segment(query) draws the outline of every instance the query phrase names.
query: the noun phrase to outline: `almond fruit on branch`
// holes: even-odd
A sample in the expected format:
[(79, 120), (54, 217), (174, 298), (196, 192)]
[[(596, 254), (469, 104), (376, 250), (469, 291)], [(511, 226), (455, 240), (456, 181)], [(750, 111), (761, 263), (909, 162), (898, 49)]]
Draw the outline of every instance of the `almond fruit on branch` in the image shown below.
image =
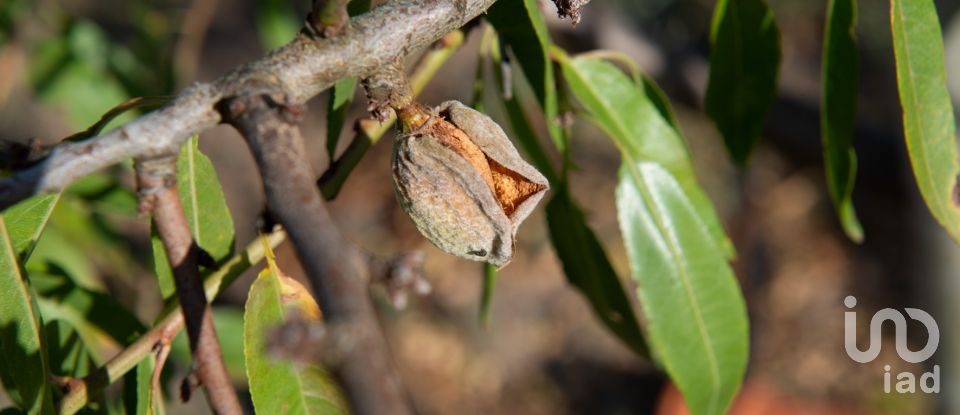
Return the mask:
[(502, 129), (488, 116), (456, 101), (448, 101), (431, 110), (415, 102), (398, 109), (401, 133), (394, 143), (392, 165), (396, 194), (402, 208), (411, 218), (419, 231), (436, 246), (448, 253), (472, 260), (488, 262), (500, 267), (509, 263), (513, 256), (517, 229), (550, 188), (546, 178), (522, 158)]

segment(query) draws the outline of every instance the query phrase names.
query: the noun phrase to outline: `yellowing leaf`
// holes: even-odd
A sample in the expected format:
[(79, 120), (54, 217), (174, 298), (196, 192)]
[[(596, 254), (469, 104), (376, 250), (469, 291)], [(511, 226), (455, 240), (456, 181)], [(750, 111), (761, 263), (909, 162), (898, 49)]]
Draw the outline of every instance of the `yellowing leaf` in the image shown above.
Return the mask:
[(319, 307), (303, 286), (282, 273), (275, 263), (272, 252), (267, 251), (268, 266), (260, 274), (251, 288), (245, 308), (244, 321), (244, 352), (251, 396), (257, 414), (347, 414), (346, 404), (339, 389), (330, 376), (322, 368), (313, 365), (299, 366), (287, 361), (281, 361), (269, 355), (265, 348), (266, 340), (270, 330), (275, 328), (287, 320), (295, 310), (304, 318), (315, 321), (320, 319)]

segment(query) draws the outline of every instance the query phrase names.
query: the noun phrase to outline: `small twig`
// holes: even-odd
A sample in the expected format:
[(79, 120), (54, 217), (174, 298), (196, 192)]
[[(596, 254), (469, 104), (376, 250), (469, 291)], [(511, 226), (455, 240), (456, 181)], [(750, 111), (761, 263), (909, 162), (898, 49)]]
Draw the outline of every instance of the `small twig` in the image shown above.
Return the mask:
[(173, 272), (174, 282), (186, 324), (188, 337), (197, 374), (204, 387), (211, 408), (218, 414), (242, 414), (242, 410), (226, 370), (213, 322), (211, 310), (207, 301), (199, 271), (197, 247), (193, 240), (176, 187), (176, 157), (166, 157), (161, 159), (139, 160), (136, 165), (138, 184), (142, 198), (147, 198), (145, 205), (150, 206), (157, 231), (166, 251)]
[(173, 97), (169, 96), (147, 96), (145, 97), (138, 97), (132, 98), (112, 108), (101, 116), (99, 120), (85, 130), (71, 135), (62, 140), (64, 142), (71, 142), (80, 141), (98, 135), (104, 127), (105, 127), (115, 118), (132, 109), (144, 107), (157, 107), (169, 103)]
[(153, 390), (160, 390), (161, 386), (161, 378), (162, 370), (170, 353), (172, 339), (163, 339), (157, 342), (154, 353), (155, 355), (155, 362), (154, 371), (152, 375), (151, 383)]
[(161, 377), (163, 368), (172, 349), (171, 344), (173, 339), (170, 335), (159, 340), (156, 344), (154, 352), (154, 366), (151, 381), (151, 396), (149, 400), (151, 408), (157, 405), (157, 398), (162, 399), (162, 390)]
[(370, 279), (367, 265), (357, 247), (343, 239), (332, 220), (314, 183), (314, 173), (310, 167), (302, 136), (296, 124), (304, 109), (270, 83), (265, 82), (258, 85), (250, 84), (244, 94), (225, 101), (220, 108), (224, 119), (236, 128), (247, 141), (260, 170), (270, 211), (289, 233), (320, 305), (327, 325), (342, 328), (333, 333), (332, 347), (326, 351), (339, 357), (330, 367), (345, 391), (353, 412), (358, 415), (379, 414), (410, 414), (410, 409), (394, 367), (367, 288)]
[[(60, 403), (60, 414), (73, 415), (87, 403), (89, 398), (95, 397), (108, 385), (120, 379), (152, 351), (157, 343), (170, 343), (183, 327), (183, 314), (175, 298), (173, 303), (164, 311), (155, 326), (102, 366), (84, 378), (68, 384), (63, 398)], [(223, 264), (218, 270), (208, 276), (204, 283), (207, 298), (213, 300), (245, 271), (264, 258), (264, 249), (258, 238), (252, 242), (242, 251)], [(286, 239), (286, 234), (282, 231), (276, 231), (267, 236), (271, 248), (275, 248)]]
[(384, 67), (369, 77), (363, 79), (361, 83), (366, 93), (368, 101), (368, 110), (373, 118), (381, 122), (385, 121), (391, 114), (391, 108), (403, 108), (413, 102), (414, 94), (405, 74), (402, 62), (398, 61)]

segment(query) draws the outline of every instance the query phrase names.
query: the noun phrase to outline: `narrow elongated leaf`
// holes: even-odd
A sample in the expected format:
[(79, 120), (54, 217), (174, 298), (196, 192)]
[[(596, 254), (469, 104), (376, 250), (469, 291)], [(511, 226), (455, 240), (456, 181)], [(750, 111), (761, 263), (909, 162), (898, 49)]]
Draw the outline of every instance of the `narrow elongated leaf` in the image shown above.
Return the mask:
[(956, 126), (946, 82), (943, 42), (935, 4), (930, 0), (891, 0), (891, 20), (899, 93), (903, 111), (904, 131), (914, 174), (924, 200), (933, 215), (955, 240), (960, 242), (960, 216), (956, 184), (959, 168), (957, 157)]
[[(550, 163), (543, 148), (529, 123), (516, 93), (506, 96), (503, 88), (499, 88), (499, 96), (506, 110), (514, 138), (518, 140), (533, 163), (548, 179), (554, 187), (556, 192), (546, 210), (551, 240), (564, 269), (567, 280), (582, 292), (601, 321), (629, 347), (640, 355), (650, 356), (634, 311), (625, 289), (596, 237), (586, 224), (583, 215), (575, 204), (565, 185)], [(503, 65), (502, 56), (495, 52), (491, 55), (495, 66)], [(503, 84), (504, 80), (501, 71), (494, 71), (498, 83)], [(489, 273), (485, 276), (487, 282), (492, 279)], [(485, 319), (483, 312), (481, 319)]]
[(651, 162), (624, 162), (620, 172), (620, 182), (617, 188), (617, 206), (620, 224), (634, 277), (639, 286), (637, 293), (649, 324), (648, 338), (671, 378), (682, 392), (688, 407), (694, 415), (723, 414), (738, 390), (746, 368), (749, 343), (746, 310), (735, 277), (722, 253), (718, 251), (692, 202), (680, 184), (659, 164)]
[[(230, 379), (236, 384), (247, 384), (243, 342), (237, 340), (243, 337), (243, 311), (233, 307), (221, 306), (214, 306), (212, 309), (214, 324), (217, 329), (217, 336), (221, 346), (221, 353)], [(186, 334), (182, 331), (173, 341), (170, 355), (188, 363), (191, 359), (191, 354)]]
[[(338, 81), (334, 86), (330, 93), (327, 114), (327, 139), (326, 146), (331, 164), (334, 159), (341, 131), (352, 103), (357, 82), (356, 78), (345, 78)], [(348, 14), (352, 17), (369, 11), (370, 7), (370, 0), (354, 0), (349, 2), (348, 7)]]
[(650, 77), (645, 74), (641, 74), (639, 84), (647, 98), (654, 106), (664, 120), (666, 120), (675, 131), (678, 136), (682, 136), (682, 131), (680, 128), (679, 123), (673, 111), (668, 98), (665, 93)]
[(828, 186), (839, 218), (845, 232), (852, 240), (859, 242), (863, 237), (862, 228), (857, 219), (852, 200), (852, 193), (855, 181), (857, 161), (853, 146), (853, 142), (856, 114), (856, 106), (859, 63), (858, 49), (855, 38), (855, 31), (857, 20), (857, 0), (829, 0), (823, 51), (823, 101), (821, 107), (821, 127), (824, 150), (824, 163)]
[(635, 83), (609, 62), (586, 58), (571, 59), (561, 56), (560, 62), (571, 90), (593, 119), (613, 140), (621, 151), (623, 161), (617, 195), (618, 213), (634, 280), (639, 284), (636, 291), (648, 322), (648, 338), (654, 354), (660, 357), (670, 376), (682, 391), (693, 414), (721, 414), (729, 404), (738, 388), (745, 369), (748, 343), (745, 308), (726, 258), (733, 251), (709, 200), (697, 183), (685, 144), (676, 129), (667, 119), (666, 102), (653, 91), (643, 91), (644, 83)]
[[(100, 351), (96, 346), (107, 338), (119, 346), (126, 346), (147, 330), (143, 323), (128, 309), (106, 294), (92, 291), (78, 285), (59, 268), (53, 266), (46, 272), (31, 272), (30, 277), (38, 297), (38, 304), (45, 319), (61, 319), (68, 322), (81, 336), (94, 352)], [(95, 356), (106, 357), (98, 353), (94, 353)]]
[(28, 259), (47, 224), (55, 206), (60, 197), (59, 193), (53, 194), (34, 196), (15, 205), (3, 212), (3, 217), (8, 227), (8, 232), (15, 253), (19, 263), (23, 264)]
[[(212, 164), (208, 158), (199, 151), (197, 137), (193, 137), (183, 146), (177, 165), (177, 178), (178, 188), (185, 214), (195, 241), (202, 248), (219, 264), (231, 255), (234, 249), (234, 230), (232, 218), (221, 187)], [(167, 299), (173, 292), (172, 272), (161, 241), (154, 230), (152, 240), (154, 256), (154, 263), (163, 296)]]
[(162, 297), (166, 299), (170, 298), (173, 294), (175, 289), (172, 272), (164, 246), (157, 232), (155, 224), (151, 223), (151, 242), (154, 264), (154, 270), (157, 276), (158, 282)]
[(558, 106), (554, 71), (550, 59), (550, 40), (544, 18), (538, 7), (538, 0), (513, 0), (496, 2), (488, 9), (486, 17), (496, 30), (505, 45), (511, 49), (534, 92), (543, 110), (549, 134), (553, 142), (561, 152), (566, 152), (566, 144), (563, 139), (561, 128), (557, 122)]
[(315, 366), (299, 367), (290, 362), (277, 360), (269, 355), (265, 348), (268, 331), (283, 323), (294, 308), (300, 317), (316, 321), (320, 319), (319, 307), (304, 287), (292, 279), (280, 273), (272, 258), (268, 256), (268, 266), (258, 277), (251, 287), (245, 309), (243, 337), (246, 366), (252, 400), (257, 413), (270, 414), (347, 414), (346, 406), (332, 378), (320, 368)]
[(83, 338), (69, 322), (61, 319), (49, 319), (44, 315), (44, 341), (48, 364), (53, 375), (82, 377), (88, 375), (98, 364)]
[(561, 55), (560, 61), (565, 78), (575, 96), (591, 115), (596, 124), (610, 136), (619, 148), (625, 161), (636, 162), (643, 160), (654, 161), (664, 166), (679, 182), (697, 210), (702, 223), (706, 225), (712, 241), (731, 258), (734, 254), (733, 246), (727, 237), (711, 202), (698, 183), (686, 145), (678, 130), (665, 119), (659, 106), (670, 109), (665, 100), (650, 100), (650, 94), (656, 95), (657, 91), (646, 91), (610, 62), (589, 58), (569, 58)]
[(741, 165), (745, 165), (760, 136), (765, 116), (775, 99), (780, 58), (779, 33), (771, 10), (763, 0), (718, 0), (714, 10), (711, 33), (710, 71), (705, 100), (705, 111), (717, 125), (732, 159)]
[(630, 290), (626, 288), (613, 268), (597, 237), (587, 225), (583, 214), (573, 201), (565, 185), (557, 187), (555, 194), (546, 207), (546, 215), (552, 243), (561, 262), (567, 279), (585, 295), (596, 313), (606, 325), (632, 349), (640, 355), (649, 356), (649, 352), (638, 322), (627, 294)]
[(336, 83), (330, 93), (327, 112), (327, 139), (326, 146), (329, 158), (332, 162), (335, 156), (340, 134), (352, 102), (357, 82), (355, 78), (345, 78)]
[[(95, 225), (88, 215), (72, 210), (78, 203), (71, 203), (70, 198), (61, 198), (41, 239), (37, 244), (25, 266), (26, 271), (31, 275), (35, 272), (48, 272), (53, 266), (60, 269), (79, 285), (92, 290), (100, 290), (104, 287), (95, 263), (98, 259), (93, 255), (101, 255), (112, 260), (114, 255), (120, 255), (102, 236), (89, 234)], [(85, 222), (79, 223), (65, 224), (65, 219), (81, 219)], [(109, 262), (113, 265), (119, 262)]]
[(196, 135), (184, 145), (178, 161), (178, 182), (181, 198), (191, 231), (198, 245), (206, 251), (218, 263), (232, 254), (234, 247), (234, 230), (232, 217), (212, 163), (198, 148), (199, 141)]
[(30, 284), (22, 273), (14, 247), (10, 239), (4, 219), (0, 216), (0, 353), (3, 357), (3, 362), (0, 366), (0, 378), (8, 395), (21, 408), (30, 413), (52, 413), (53, 409), (51, 393), (48, 380), (50, 374), (41, 329), (41, 320)]
[[(91, 349), (90, 345), (69, 322), (61, 319), (50, 319), (44, 314), (43, 336), (47, 362), (52, 376), (69, 376), (75, 378), (83, 378), (96, 370), (98, 362)], [(106, 396), (100, 394), (88, 398), (86, 414), (109, 414), (106, 405)]]
[(162, 396), (162, 391), (154, 381), (157, 360), (155, 354), (151, 353), (139, 363), (136, 368), (136, 402), (135, 411), (131, 414), (140, 415), (161, 415), (165, 413)]
[[(530, 124), (517, 92), (517, 83), (513, 82), (508, 85), (505, 79), (503, 67), (509, 64), (503, 58), (499, 51), (494, 51), (491, 55), (493, 65), (497, 70), (493, 71), (497, 82), (500, 86), (498, 95), (505, 108), (514, 139), (519, 142), (533, 165), (547, 178), (549, 182), (554, 183), (558, 181), (558, 176), (550, 162), (544, 149)], [(483, 84), (476, 86), (482, 90)], [(507, 92), (505, 88), (512, 88)], [(509, 66), (505, 67), (509, 71)], [(475, 95), (479, 94), (475, 90)]]

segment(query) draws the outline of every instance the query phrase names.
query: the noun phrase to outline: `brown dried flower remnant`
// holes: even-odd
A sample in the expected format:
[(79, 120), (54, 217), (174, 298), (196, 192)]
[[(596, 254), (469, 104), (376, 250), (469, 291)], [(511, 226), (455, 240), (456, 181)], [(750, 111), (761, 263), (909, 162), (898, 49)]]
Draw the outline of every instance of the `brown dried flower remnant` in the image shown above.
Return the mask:
[(573, 25), (578, 24), (581, 18), (581, 8), (585, 6), (591, 0), (553, 0), (557, 7), (559, 17), (562, 18), (570, 17)]
[(546, 178), (522, 158), (501, 128), (487, 116), (456, 101), (447, 101), (430, 112), (415, 103), (398, 111), (403, 131), (394, 144), (392, 164), (396, 193), (401, 206), (424, 236), (441, 249), (456, 256), (505, 266), (513, 256), (515, 234), (521, 222), (527, 217), (549, 188)]

